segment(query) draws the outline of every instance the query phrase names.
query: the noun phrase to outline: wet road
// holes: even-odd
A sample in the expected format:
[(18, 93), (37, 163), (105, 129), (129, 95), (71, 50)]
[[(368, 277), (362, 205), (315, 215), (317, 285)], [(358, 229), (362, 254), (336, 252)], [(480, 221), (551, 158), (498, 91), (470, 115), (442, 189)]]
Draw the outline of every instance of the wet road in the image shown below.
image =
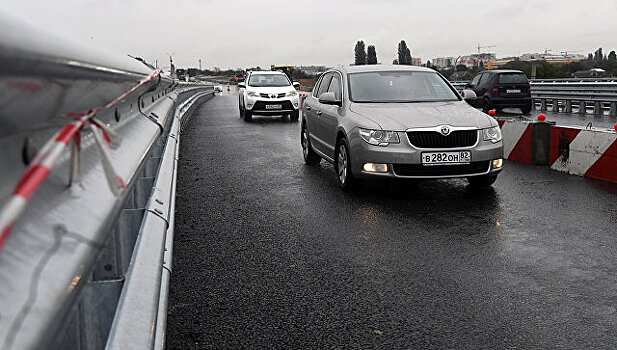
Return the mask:
[(167, 333), (169, 349), (200, 348), (227, 349), (254, 348), (291, 349), (360, 348), (614, 348), (617, 343), (617, 186), (536, 167), (509, 162), (491, 191), (471, 192), (462, 180), (371, 183), (349, 194), (339, 191), (332, 166), (324, 162), (317, 166), (304, 165), (299, 140), (299, 124), (259, 116), (250, 124), (239, 119), (236, 96), (227, 94), (210, 99), (195, 113), (182, 137), (177, 194), (176, 230)]

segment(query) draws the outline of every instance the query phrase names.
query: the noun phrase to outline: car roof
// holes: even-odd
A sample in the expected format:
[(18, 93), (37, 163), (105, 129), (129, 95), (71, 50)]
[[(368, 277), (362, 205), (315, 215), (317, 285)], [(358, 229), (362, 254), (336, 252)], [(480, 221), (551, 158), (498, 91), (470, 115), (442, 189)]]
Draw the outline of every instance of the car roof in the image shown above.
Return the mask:
[(518, 73), (523, 74), (525, 73), (519, 70), (505, 69), (496, 69), (494, 70), (488, 70), (483, 72), (488, 72), (496, 74), (503, 73)]
[(404, 65), (355, 65), (351, 66), (347, 66), (334, 68), (346, 73), (369, 72), (399, 71), (432, 72), (436, 72), (429, 68), (416, 66)]
[(249, 73), (254, 74), (286, 74), (280, 71), (252, 71)]

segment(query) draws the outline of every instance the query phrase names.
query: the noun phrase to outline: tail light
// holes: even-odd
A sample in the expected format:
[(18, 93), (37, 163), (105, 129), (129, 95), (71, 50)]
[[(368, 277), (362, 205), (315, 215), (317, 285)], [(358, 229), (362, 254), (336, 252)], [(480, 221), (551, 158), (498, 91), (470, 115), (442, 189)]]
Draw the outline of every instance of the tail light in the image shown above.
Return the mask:
[(498, 87), (494, 87), (492, 90), (492, 94), (494, 95), (498, 95), (499, 93), (499, 89)]
[(531, 87), (528, 87), (528, 93), (530, 96), (531, 92)]

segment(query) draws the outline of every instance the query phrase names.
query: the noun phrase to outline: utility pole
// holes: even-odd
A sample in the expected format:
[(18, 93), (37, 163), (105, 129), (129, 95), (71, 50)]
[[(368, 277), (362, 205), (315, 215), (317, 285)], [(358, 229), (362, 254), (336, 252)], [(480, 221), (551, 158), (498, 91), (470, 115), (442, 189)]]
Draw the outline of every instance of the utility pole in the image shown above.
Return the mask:
[(199, 70), (201, 71), (202, 70), (201, 61), (202, 61), (201, 58), (197, 61), (199, 61)]
[(159, 69), (158, 68), (158, 59), (155, 59), (155, 68)]

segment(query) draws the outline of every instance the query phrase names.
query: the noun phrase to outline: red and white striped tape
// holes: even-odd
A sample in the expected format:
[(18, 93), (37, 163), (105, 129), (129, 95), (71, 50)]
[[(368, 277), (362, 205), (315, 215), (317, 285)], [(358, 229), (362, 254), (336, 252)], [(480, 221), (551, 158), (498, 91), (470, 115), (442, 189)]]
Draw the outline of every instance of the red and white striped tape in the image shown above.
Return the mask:
[[(11, 196), (0, 212), (0, 250), (1, 250), (15, 222), (24, 211), (29, 200), (53, 169), (66, 147), (73, 141), (78, 150), (80, 138), (79, 134), (88, 121), (96, 127), (90, 127), (93, 134), (110, 188), (116, 196), (124, 186), (123, 180), (115, 173), (109, 157), (102, 145), (102, 138), (113, 149), (119, 145), (120, 138), (114, 131), (93, 118), (99, 110), (110, 108), (143, 85), (155, 78), (160, 76), (161, 70), (157, 69), (150, 75), (103, 107), (84, 112), (66, 114), (65, 117), (79, 117), (75, 120), (67, 124), (47, 142), (30, 163), (18, 182)], [(79, 159), (71, 161), (71, 181), (78, 177), (78, 171), (74, 167), (79, 165)]]
[(617, 182), (617, 133), (610, 131), (594, 129), (586, 129), (574, 127), (557, 127), (555, 126), (551, 128), (551, 138), (549, 160), (549, 164), (551, 169), (564, 172), (571, 174), (613, 182)]

